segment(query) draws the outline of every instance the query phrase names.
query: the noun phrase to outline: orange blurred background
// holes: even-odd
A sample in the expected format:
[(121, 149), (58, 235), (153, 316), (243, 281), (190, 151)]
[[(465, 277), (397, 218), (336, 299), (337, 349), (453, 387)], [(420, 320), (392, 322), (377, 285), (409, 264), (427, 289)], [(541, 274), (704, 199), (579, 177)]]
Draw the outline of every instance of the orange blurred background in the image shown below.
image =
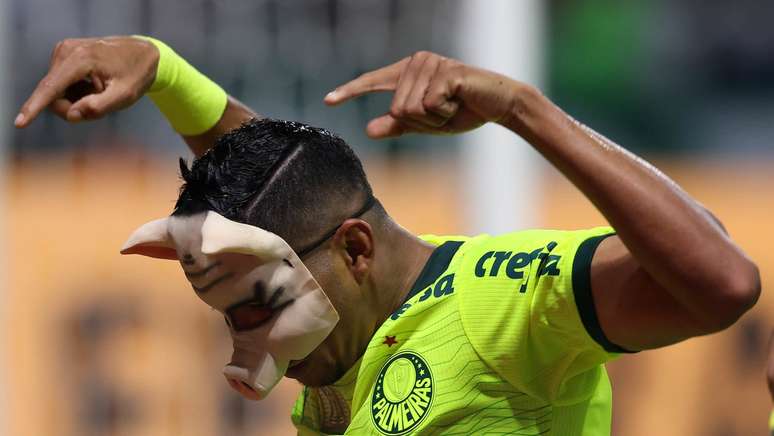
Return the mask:
[[(231, 343), (221, 318), (194, 297), (176, 263), (117, 254), (128, 234), (141, 223), (168, 214), (178, 191), (175, 159), (131, 153), (35, 163), (19, 163), (6, 176), (9, 279), (5, 333), (11, 435), (214, 435), (293, 435), (288, 413), (300, 386), (288, 379), (263, 403), (244, 402), (231, 392), (221, 374), (221, 366), (228, 360)], [(763, 435), (769, 406), (763, 375), (765, 341), (774, 324), (774, 298), (766, 291), (757, 306), (728, 331), (659, 350), (627, 356), (609, 365), (614, 387), (614, 434), (631, 436), (736, 435)], [(759, 264), (765, 289), (773, 278), (774, 255), (770, 252), (774, 177), (772, 164), (670, 163), (663, 169), (721, 218), (733, 236)], [(456, 221), (460, 190), (455, 159), (427, 161), (420, 158), (395, 162), (370, 161), (366, 164), (376, 192), (396, 219), (414, 232), (455, 233), (464, 225)], [(542, 204), (536, 205), (547, 228), (580, 228), (602, 224), (604, 220), (572, 186), (551, 169), (540, 181)]]

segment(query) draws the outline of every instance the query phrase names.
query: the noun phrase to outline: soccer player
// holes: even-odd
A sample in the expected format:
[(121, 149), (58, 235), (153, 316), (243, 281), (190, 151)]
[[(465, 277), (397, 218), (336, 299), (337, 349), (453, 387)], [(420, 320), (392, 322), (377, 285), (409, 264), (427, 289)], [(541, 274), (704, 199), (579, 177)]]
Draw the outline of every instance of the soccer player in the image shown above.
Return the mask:
[[(191, 168), (183, 167), (185, 183), (176, 208), (202, 204), (230, 219), (267, 229), (283, 237), (302, 258), (340, 315), (340, 321), (321, 345), (301, 361), (292, 362), (286, 374), (306, 385), (291, 415), (300, 434), (440, 434), (602, 435), (610, 433), (611, 387), (603, 365), (618, 354), (660, 347), (726, 329), (757, 301), (760, 290), (759, 271), (712, 214), (656, 168), (565, 114), (531, 85), (431, 53), (420, 52), (342, 85), (324, 97), (327, 104), (338, 105), (370, 92), (393, 92), (390, 110), (367, 125), (367, 134), (376, 139), (411, 133), (454, 134), (495, 122), (525, 139), (587, 196), (611, 225), (578, 231), (524, 230), (497, 236), (414, 236), (397, 224), (375, 198), (357, 157), (343, 140), (326, 131), (301, 124), (261, 118), (197, 72), (160, 41), (130, 37), (66, 40), (55, 48), (50, 69), (22, 108), (15, 125), (25, 128), (46, 106), (70, 122), (92, 119), (129, 106), (147, 92), (198, 157)], [(87, 91), (81, 96), (65, 98), (72, 85)], [(518, 195), (517, 187), (500, 186), (501, 195)]]

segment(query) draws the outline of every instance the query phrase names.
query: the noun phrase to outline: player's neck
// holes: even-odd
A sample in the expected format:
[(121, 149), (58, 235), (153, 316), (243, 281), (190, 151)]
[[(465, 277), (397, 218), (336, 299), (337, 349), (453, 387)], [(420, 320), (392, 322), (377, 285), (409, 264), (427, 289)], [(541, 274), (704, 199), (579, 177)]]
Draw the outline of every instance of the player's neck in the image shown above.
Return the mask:
[(380, 242), (378, 251), (380, 258), (375, 261), (373, 270), (356, 314), (352, 315), (353, 321), (353, 330), (346, 340), (338, 344), (336, 360), (340, 376), (353, 366), (366, 350), (375, 333), (390, 315), (402, 305), (412, 286), (421, 272), (435, 247), (421, 240), (393, 222), (389, 222), (386, 226), (380, 229), (378, 237)]
[(409, 232), (396, 223), (392, 222), (387, 233), (388, 249), (382, 252), (391, 257), (384, 263), (386, 267), (381, 275), (377, 293), (380, 294), (382, 300), (378, 306), (382, 309), (378, 315), (376, 329), (380, 326), (386, 318), (401, 306), (428, 260), (435, 247), (425, 242)]

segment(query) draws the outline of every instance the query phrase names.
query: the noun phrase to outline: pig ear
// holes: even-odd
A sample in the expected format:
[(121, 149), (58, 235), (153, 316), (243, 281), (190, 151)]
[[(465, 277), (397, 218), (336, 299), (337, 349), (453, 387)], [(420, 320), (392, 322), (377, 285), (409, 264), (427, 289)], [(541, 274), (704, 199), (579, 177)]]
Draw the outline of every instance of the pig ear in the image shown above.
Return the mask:
[(151, 257), (164, 259), (177, 260), (178, 256), (167, 231), (168, 217), (146, 223), (132, 233), (132, 234), (121, 249), (121, 254), (138, 254)]
[(202, 227), (202, 253), (207, 255), (221, 253), (236, 253), (252, 255), (267, 259), (282, 259), (288, 257), (293, 251), (284, 240), (275, 234), (250, 225), (232, 221), (212, 211), (208, 211), (207, 216)]

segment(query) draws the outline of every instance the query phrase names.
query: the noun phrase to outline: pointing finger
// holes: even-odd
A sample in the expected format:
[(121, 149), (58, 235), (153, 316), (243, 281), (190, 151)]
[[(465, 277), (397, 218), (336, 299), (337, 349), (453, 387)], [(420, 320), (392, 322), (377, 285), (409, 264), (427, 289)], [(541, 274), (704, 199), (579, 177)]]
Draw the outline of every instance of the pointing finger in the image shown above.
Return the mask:
[(398, 62), (371, 72), (366, 73), (351, 81), (345, 84), (340, 86), (325, 96), (324, 102), (329, 105), (337, 105), (349, 100), (371, 92), (394, 91), (402, 72), (410, 59), (407, 57)]
[(45, 108), (58, 98), (64, 95), (65, 90), (72, 84), (86, 77), (90, 72), (90, 66), (85, 62), (72, 62), (70, 63), (64, 63), (50, 71), (39, 83), (31, 95), (22, 107), (19, 114), (14, 122), (17, 127), (26, 127)]

